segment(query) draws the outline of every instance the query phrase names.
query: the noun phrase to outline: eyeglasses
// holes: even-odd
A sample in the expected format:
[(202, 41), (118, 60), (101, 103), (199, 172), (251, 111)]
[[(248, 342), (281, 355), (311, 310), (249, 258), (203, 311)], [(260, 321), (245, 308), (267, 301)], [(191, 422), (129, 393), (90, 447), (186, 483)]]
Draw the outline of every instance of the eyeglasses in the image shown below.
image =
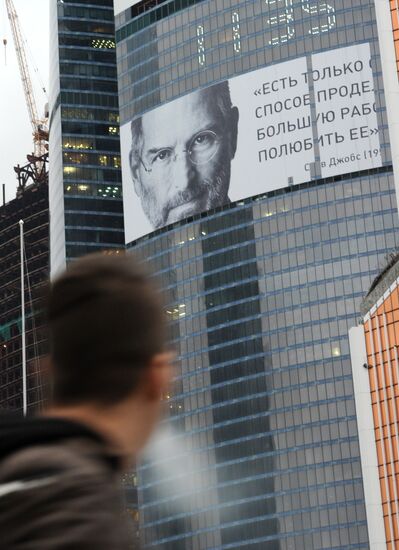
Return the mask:
[[(206, 130), (195, 135), (191, 140), (187, 149), (183, 149), (182, 152), (187, 154), (190, 162), (194, 165), (200, 165), (205, 164), (213, 158), (219, 149), (221, 142), (221, 138), (214, 132), (210, 130)], [(144, 169), (147, 173), (158, 172), (164, 172), (169, 169), (176, 160), (178, 154), (174, 148), (167, 147), (159, 150), (149, 159), (149, 166), (146, 165), (140, 156), (140, 161)]]

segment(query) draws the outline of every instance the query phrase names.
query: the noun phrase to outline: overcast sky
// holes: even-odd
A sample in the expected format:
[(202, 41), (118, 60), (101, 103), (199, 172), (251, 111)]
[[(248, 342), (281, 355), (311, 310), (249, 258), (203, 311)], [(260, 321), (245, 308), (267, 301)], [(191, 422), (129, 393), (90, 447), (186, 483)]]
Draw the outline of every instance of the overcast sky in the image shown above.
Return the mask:
[[(16, 175), (13, 169), (14, 165), (26, 163), (26, 155), (32, 152), (33, 146), (31, 125), (25, 100), (11, 31), (6, 11), (4, 0), (0, 0), (0, 93), (0, 113), (2, 122), (0, 136), (1, 157), (0, 170), (0, 183), (5, 183), (7, 200), (14, 198), (16, 189)], [(27, 51), (30, 72), (34, 87), (39, 116), (44, 112), (44, 107), (47, 100), (41, 89), (41, 85), (36, 72), (36, 66), (48, 92), (49, 40), (49, 0), (13, 0), (18, 13), (22, 30), (28, 44)], [(3, 41), (4, 37), (8, 40), (7, 49), (7, 64), (5, 64), (5, 55)], [(34, 59), (32, 63), (32, 54)]]

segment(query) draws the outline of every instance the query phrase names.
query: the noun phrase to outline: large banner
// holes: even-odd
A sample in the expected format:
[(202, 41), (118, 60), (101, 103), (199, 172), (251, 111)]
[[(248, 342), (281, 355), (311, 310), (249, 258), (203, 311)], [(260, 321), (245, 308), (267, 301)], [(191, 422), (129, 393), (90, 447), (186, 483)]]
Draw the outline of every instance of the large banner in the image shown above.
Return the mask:
[(382, 164), (376, 111), (374, 85), (369, 43), (356, 45), (320, 53), (269, 66), (193, 92), (147, 112), (121, 128), (125, 234), (127, 243), (156, 229), (193, 215), (240, 199), (311, 180), (378, 167)]

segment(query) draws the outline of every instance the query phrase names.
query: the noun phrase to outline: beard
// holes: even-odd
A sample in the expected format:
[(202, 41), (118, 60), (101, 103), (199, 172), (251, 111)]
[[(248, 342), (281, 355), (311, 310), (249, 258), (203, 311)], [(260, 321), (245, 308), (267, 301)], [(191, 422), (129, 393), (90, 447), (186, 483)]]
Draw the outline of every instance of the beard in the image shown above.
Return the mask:
[[(200, 180), (196, 177), (188, 185), (187, 189), (178, 192), (163, 205), (159, 204), (156, 189), (144, 189), (141, 184), (141, 201), (144, 212), (154, 228), (155, 229), (180, 220), (186, 217), (224, 205), (229, 201), (228, 196), (228, 191), (230, 183), (230, 163), (225, 167), (220, 164), (218, 169), (212, 178), (204, 178)], [(194, 202), (198, 201), (198, 207), (194, 210), (186, 214), (183, 207), (181, 215), (173, 216), (169, 219), (171, 211), (190, 202)]]

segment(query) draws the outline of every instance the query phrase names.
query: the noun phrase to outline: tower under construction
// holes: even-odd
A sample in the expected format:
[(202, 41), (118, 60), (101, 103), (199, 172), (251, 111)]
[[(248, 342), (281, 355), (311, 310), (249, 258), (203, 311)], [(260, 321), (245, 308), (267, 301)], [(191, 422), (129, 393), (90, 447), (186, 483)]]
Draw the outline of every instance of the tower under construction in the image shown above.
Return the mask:
[(27, 164), (15, 168), (19, 183), (16, 198), (0, 207), (0, 262), (2, 267), (0, 282), (0, 409), (21, 411), (23, 398), (22, 345), (22, 325), (21, 245), (19, 220), (24, 221), (24, 245), (22, 249), (25, 275), (23, 282), (25, 305), (26, 370), (27, 374), (27, 398), (28, 410), (37, 409), (43, 403), (45, 390), (41, 378), (41, 360), (46, 350), (46, 344), (44, 324), (40, 316), (40, 302), (49, 272), (49, 221), (47, 155), (37, 158), (31, 158)]

